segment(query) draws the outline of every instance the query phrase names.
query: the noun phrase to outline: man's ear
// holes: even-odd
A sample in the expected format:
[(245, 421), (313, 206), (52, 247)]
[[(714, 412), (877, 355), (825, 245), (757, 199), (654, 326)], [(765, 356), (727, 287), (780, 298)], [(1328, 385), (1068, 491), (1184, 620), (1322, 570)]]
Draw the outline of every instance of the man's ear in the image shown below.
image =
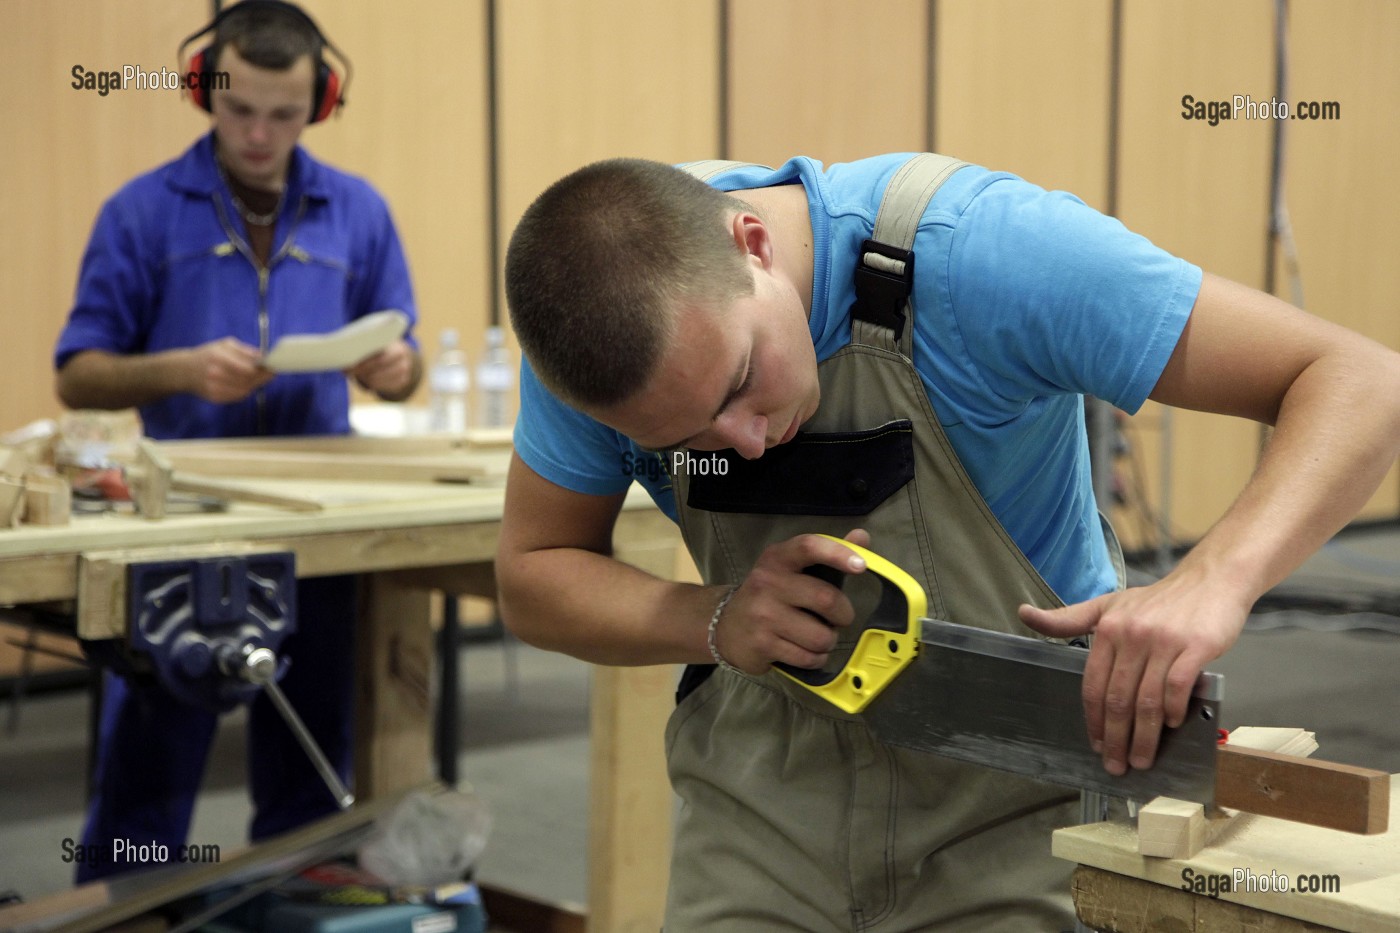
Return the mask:
[(731, 234), (740, 253), (746, 260), (750, 257), (757, 259), (764, 270), (771, 268), (773, 260), (773, 247), (771, 232), (762, 219), (752, 212), (739, 211), (730, 217)]

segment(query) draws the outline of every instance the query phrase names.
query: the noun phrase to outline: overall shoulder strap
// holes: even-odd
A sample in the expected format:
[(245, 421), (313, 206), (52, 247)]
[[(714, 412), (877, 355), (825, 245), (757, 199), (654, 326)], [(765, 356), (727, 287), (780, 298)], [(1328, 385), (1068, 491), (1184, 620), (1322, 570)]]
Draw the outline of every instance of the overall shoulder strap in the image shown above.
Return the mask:
[(682, 164), (680, 168), (702, 181), (707, 182), (718, 175), (741, 168), (753, 167), (771, 170), (771, 168), (755, 163), (725, 160), (711, 159)]
[(924, 153), (912, 157), (898, 169), (885, 190), (877, 214), (872, 237), (863, 242), (855, 274), (856, 301), (852, 308), (852, 322), (863, 321), (890, 329), (902, 347), (907, 308), (914, 282), (914, 254), (912, 248), (919, 223), (931, 199), (948, 177), (968, 163), (938, 154)]

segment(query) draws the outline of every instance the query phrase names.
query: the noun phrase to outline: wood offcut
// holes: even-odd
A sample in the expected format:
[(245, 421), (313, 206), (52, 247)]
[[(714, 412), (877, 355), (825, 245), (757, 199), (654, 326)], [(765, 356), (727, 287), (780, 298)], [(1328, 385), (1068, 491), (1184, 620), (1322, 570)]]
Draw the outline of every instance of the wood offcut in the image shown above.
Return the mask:
[(1385, 772), (1329, 762), (1302, 759), (1267, 751), (1226, 746), (1217, 754), (1216, 802), (1219, 806), (1365, 835), (1383, 834), (1388, 829), (1390, 778)]

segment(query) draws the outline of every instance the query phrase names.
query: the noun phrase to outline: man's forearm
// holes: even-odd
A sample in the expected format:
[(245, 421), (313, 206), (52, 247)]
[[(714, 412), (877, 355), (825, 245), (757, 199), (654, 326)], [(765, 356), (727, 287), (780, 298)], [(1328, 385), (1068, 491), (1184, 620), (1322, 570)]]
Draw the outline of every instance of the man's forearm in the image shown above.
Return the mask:
[(705, 663), (710, 661), (706, 638), (707, 624), (723, 589), (661, 580), (610, 557), (575, 548), (553, 548), (518, 555), (497, 568), (503, 618), (513, 633), (528, 643), (594, 663), (612, 665), (638, 665), (672, 663)]
[(1204, 571), (1207, 566), (1241, 587), (1241, 595), (1251, 603), (1285, 578), (1357, 514), (1400, 454), (1400, 357), (1377, 347), (1360, 367), (1355, 358), (1323, 357), (1301, 374), (1283, 400), (1274, 431), (1256, 471), (1235, 503), (1181, 563), (1183, 572)]
[(174, 350), (151, 354), (125, 356), (98, 350), (89, 350), (78, 353), (68, 360), (57, 376), (57, 395), (67, 407), (115, 410), (143, 405), (180, 392), (188, 391), (188, 350)]

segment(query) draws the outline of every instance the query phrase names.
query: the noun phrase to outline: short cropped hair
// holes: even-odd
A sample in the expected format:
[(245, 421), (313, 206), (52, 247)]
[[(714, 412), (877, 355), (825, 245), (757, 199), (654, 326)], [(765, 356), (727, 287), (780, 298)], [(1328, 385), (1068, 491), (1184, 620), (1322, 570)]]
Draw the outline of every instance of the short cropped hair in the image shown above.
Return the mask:
[(231, 44), (241, 57), (250, 64), (268, 70), (285, 71), (303, 56), (310, 55), (314, 66), (321, 60), (323, 40), (311, 21), (296, 8), (275, 4), (240, 4), (231, 7), (215, 31), (208, 57), (210, 70), (216, 67), (224, 47)]
[(674, 167), (641, 159), (614, 159), (587, 165), (551, 185), (526, 211), (510, 239), (505, 266), (505, 288), (512, 324), (527, 358), (546, 387), (574, 406), (609, 406), (625, 401), (649, 381), (676, 332), (676, 314), (681, 305), (716, 309), (753, 290), (753, 282), (723, 221), (746, 205)]

